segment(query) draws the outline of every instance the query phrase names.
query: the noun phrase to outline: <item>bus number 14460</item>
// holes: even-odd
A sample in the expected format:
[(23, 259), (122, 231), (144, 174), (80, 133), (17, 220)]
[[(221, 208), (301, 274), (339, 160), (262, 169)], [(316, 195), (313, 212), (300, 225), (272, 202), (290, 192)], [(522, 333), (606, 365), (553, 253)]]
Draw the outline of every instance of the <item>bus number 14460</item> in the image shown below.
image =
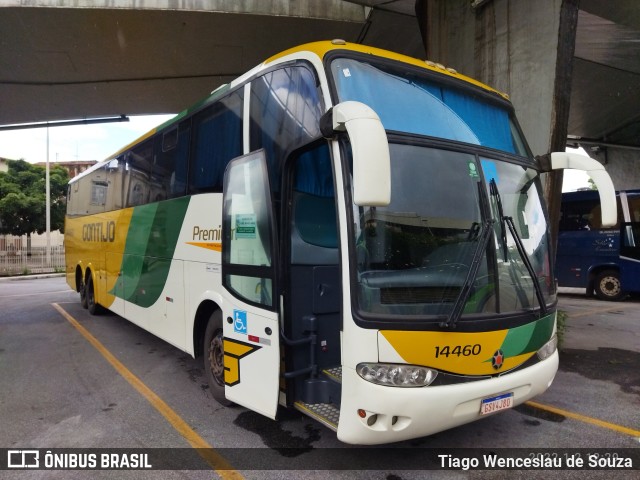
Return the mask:
[(452, 356), (475, 356), (480, 354), (481, 350), (481, 344), (475, 344), (473, 345), (463, 345), (465, 346), (457, 345), (452, 347), (447, 345), (448, 346), (435, 346), (435, 357), (438, 358), (441, 356), (447, 357)]

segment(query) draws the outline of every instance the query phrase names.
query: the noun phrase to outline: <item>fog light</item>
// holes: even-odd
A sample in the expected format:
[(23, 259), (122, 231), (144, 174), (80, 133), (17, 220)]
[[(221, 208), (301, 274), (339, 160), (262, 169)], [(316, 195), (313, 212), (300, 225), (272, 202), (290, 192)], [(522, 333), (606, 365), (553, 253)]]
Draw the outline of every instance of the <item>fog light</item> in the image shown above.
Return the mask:
[(555, 335), (537, 351), (537, 355), (540, 360), (544, 360), (548, 358), (556, 351), (557, 347), (557, 336)]
[(365, 380), (375, 384), (399, 387), (422, 387), (431, 384), (435, 379), (437, 375), (437, 370), (415, 365), (387, 364), (379, 364), (363, 363), (356, 366), (356, 372)]

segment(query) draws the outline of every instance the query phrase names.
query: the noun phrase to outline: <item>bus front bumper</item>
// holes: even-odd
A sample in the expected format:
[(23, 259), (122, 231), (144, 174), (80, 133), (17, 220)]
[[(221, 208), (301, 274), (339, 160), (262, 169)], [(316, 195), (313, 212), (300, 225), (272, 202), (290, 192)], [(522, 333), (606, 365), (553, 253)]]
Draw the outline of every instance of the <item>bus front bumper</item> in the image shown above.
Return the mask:
[[(514, 399), (513, 406), (518, 405), (544, 392), (554, 380), (558, 367), (558, 351), (547, 359), (527, 368), (497, 377), (454, 385), (414, 388), (388, 387), (374, 384), (364, 380), (352, 368), (342, 367), (342, 398), (337, 436), (342, 442), (356, 444), (383, 444), (426, 436), (494, 414), (480, 415), (482, 399), (513, 392)], [(362, 417), (363, 410), (367, 415)]]

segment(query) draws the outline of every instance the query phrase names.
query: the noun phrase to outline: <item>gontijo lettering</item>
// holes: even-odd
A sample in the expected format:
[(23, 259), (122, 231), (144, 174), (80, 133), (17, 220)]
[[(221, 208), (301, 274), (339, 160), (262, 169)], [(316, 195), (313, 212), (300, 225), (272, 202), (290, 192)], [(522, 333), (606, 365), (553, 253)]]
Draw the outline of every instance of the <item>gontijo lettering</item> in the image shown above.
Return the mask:
[(82, 228), (82, 240), (89, 242), (114, 242), (115, 238), (116, 226), (115, 221), (109, 221), (105, 222), (85, 223)]

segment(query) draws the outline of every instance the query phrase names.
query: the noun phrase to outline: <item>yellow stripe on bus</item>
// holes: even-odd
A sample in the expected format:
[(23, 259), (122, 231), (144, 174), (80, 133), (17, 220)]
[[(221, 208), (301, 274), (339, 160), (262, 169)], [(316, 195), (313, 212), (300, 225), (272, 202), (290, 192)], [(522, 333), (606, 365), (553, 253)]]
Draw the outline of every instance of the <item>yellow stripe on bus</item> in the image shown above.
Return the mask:
[(222, 246), (221, 242), (186, 242), (187, 244), (198, 247), (220, 252), (222, 251)]

